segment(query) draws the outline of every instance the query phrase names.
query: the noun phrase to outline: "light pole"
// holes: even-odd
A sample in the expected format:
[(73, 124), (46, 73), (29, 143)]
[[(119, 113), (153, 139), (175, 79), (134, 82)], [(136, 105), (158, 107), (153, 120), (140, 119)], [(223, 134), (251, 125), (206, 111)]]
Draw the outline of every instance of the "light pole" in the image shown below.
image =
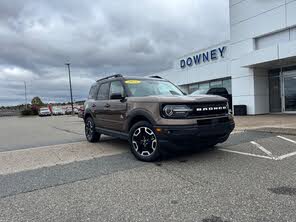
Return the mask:
[(24, 81), (25, 93), (25, 106), (27, 110), (27, 92), (26, 81)]
[(70, 68), (70, 63), (66, 63), (65, 65), (67, 65), (68, 69), (69, 79), (70, 91), (71, 101), (72, 115), (74, 114), (73, 100), (72, 89), (71, 77)]

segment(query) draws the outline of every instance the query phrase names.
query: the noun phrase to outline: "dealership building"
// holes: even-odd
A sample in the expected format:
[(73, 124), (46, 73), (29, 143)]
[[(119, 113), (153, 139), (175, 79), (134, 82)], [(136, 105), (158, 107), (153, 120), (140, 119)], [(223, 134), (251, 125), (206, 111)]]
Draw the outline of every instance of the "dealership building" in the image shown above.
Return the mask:
[(156, 74), (163, 77), (178, 85), (189, 93), (197, 90), (206, 91), (211, 88), (222, 87), (226, 88), (232, 96), (233, 105), (246, 105), (248, 114), (252, 115), (256, 114), (275, 113), (296, 113), (296, 0), (230, 0), (230, 40), (207, 48), (195, 51), (176, 59), (172, 68)]

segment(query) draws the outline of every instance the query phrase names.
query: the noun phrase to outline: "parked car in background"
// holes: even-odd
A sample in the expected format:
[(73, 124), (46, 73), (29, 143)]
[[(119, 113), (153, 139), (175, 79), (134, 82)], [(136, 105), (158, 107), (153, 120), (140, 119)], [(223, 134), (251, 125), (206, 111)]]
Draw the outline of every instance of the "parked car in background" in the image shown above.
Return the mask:
[(72, 108), (71, 107), (67, 107), (65, 111), (66, 116), (67, 115), (71, 115), (72, 113)]
[[(67, 107), (65, 111), (66, 116), (67, 115), (71, 115), (72, 113), (72, 107)], [(74, 114), (78, 114), (79, 112), (79, 108), (75, 107), (73, 108)]]
[(211, 95), (217, 95), (223, 97), (227, 99), (229, 104), (229, 108), (232, 109), (232, 95), (228, 93), (227, 89), (223, 87), (214, 87), (216, 88), (211, 88), (207, 91), (201, 90), (197, 90), (191, 93), (190, 95), (191, 95), (195, 96), (204, 94)]
[(229, 104), (230, 109), (232, 109), (232, 95), (228, 93), (227, 89), (223, 87), (216, 87), (218, 88), (213, 88), (209, 89), (207, 93), (205, 94), (212, 95), (216, 95), (221, 96), (227, 99)]
[(78, 117), (80, 118), (84, 118), (84, 108), (82, 105), (78, 110)]
[(74, 114), (78, 114), (79, 113), (79, 109), (75, 107), (74, 108)]
[(62, 108), (58, 107), (53, 107), (52, 110), (52, 114), (55, 115), (64, 115), (65, 114)]
[(40, 107), (39, 114), (40, 117), (45, 116), (51, 116), (51, 112), (50, 112), (49, 108), (45, 107), (41, 108)]

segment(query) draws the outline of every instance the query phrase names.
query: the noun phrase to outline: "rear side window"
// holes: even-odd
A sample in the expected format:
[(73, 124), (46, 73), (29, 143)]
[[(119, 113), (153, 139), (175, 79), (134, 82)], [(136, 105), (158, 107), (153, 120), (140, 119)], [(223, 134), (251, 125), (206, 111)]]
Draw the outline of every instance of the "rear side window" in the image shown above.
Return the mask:
[(92, 85), (90, 89), (88, 99), (95, 99), (96, 97), (98, 85), (96, 84), (94, 85)]
[(101, 84), (101, 85), (98, 92), (97, 100), (107, 100), (109, 96), (109, 83), (105, 83)]

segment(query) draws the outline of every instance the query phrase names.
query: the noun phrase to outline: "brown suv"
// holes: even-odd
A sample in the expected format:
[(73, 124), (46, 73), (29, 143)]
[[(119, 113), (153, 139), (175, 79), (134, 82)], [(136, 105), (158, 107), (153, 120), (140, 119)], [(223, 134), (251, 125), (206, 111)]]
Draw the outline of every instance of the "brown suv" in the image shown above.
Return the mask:
[(219, 96), (206, 95), (192, 96), (187, 96), (176, 86), (170, 82), (157, 76), (144, 78), (145, 77), (124, 77), (118, 74), (101, 79), (91, 86), (88, 99), (85, 103), (85, 110), (84, 114), (86, 139), (90, 142), (95, 142), (99, 140), (101, 134), (107, 135), (128, 140), (130, 144), (131, 150), (135, 157), (144, 161), (153, 161), (160, 157), (161, 152), (160, 148), (166, 147), (172, 149), (188, 146), (198, 146), (200, 145), (213, 146), (219, 143), (226, 141), (234, 127), (233, 117), (229, 112), (227, 100)]

